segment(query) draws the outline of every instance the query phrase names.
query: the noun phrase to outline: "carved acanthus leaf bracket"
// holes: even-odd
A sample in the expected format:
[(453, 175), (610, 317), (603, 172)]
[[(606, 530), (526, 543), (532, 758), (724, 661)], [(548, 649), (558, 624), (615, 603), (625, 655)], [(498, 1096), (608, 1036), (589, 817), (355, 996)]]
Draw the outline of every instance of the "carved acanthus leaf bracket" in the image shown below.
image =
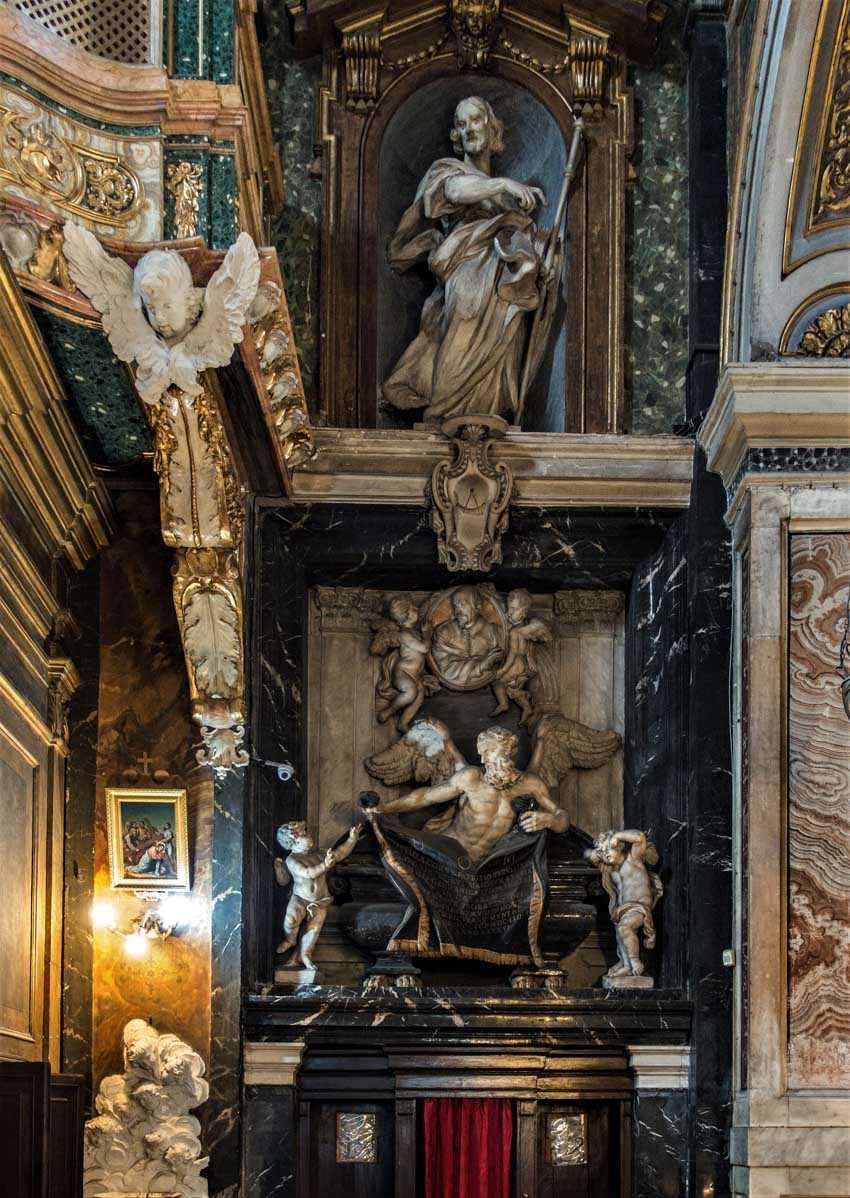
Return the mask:
[(243, 611), (239, 566), (236, 551), (223, 548), (182, 548), (177, 550), (173, 571), (173, 597), (186, 658), (193, 718), (200, 726), (204, 745), (196, 755), (200, 764), (211, 765), (221, 777), (231, 768), (247, 765), (249, 758), (242, 746), (245, 719), (244, 690)]
[(430, 491), (432, 527), (437, 534), (439, 560), (451, 572), (463, 570), (487, 571), (502, 560), (501, 539), (509, 524), (509, 505), (514, 487), (513, 474), (506, 464), (492, 462), (493, 441), (507, 431), (507, 423), (498, 417), (466, 416), (447, 420), (440, 430), (453, 441), (454, 462), (439, 462), (432, 472)]
[(501, 0), (451, 0), (450, 11), (450, 23), (456, 38), (458, 63), (461, 68), (485, 68), (496, 37), (501, 10)]
[(154, 434), (154, 466), (159, 477), (162, 532), (165, 542), (175, 548), (173, 596), (186, 662), (193, 719), (199, 724), (203, 743), (196, 756), (200, 764), (212, 766), (220, 777), (232, 768), (246, 766), (250, 757), (242, 747), (245, 727), (243, 613), (238, 553), (243, 524), (242, 495), (216, 400), (208, 385), (200, 396), (188, 396), (173, 386), (161, 402), (146, 407)]

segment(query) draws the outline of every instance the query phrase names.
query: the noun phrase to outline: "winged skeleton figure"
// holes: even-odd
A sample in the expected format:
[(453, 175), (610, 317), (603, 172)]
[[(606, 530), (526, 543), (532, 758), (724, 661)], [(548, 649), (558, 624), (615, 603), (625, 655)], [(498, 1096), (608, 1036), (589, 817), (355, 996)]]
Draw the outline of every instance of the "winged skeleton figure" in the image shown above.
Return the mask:
[(228, 365), (235, 345), (242, 341), (244, 323), (259, 286), (260, 264), (255, 244), (247, 234), (241, 233), (204, 289), (194, 287), (187, 262), (174, 250), (151, 250), (140, 259), (134, 270), (120, 258), (107, 254), (93, 234), (69, 219), (65, 225), (64, 249), (73, 281), (101, 314), (103, 326), (116, 357), (127, 363), (136, 362), (135, 383), (139, 395), (148, 405), (158, 402), (172, 384), (192, 397), (204, 391), (198, 377), (203, 370)]

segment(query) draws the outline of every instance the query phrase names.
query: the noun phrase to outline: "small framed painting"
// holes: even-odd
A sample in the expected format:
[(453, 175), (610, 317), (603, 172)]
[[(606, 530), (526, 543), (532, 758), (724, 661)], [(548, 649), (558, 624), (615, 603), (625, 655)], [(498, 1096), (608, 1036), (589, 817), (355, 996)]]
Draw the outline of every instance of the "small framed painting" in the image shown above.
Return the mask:
[(187, 802), (185, 789), (107, 788), (107, 815), (109, 850), (112, 884), (114, 888), (141, 890), (188, 890), (190, 886), (188, 855)]

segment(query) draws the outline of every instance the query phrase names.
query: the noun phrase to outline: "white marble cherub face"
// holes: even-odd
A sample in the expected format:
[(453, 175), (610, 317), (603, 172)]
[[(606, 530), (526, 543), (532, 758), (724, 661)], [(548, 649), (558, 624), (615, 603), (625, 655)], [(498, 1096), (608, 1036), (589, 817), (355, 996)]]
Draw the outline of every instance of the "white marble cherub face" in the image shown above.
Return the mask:
[(315, 848), (315, 842), (302, 821), (296, 821), (278, 827), (277, 836), (278, 843), (285, 849), (291, 852), (298, 853), (308, 852)]
[(200, 310), (199, 294), (194, 286), (189, 268), (180, 255), (170, 250), (154, 250), (144, 255), (134, 270), (134, 286), (143, 304), (149, 321), (155, 331), (168, 341), (182, 339), (196, 323)]
[(525, 590), (516, 590), (509, 594), (507, 602), (507, 612), (510, 623), (515, 626), (525, 623), (530, 612), (531, 606), (531, 595)]

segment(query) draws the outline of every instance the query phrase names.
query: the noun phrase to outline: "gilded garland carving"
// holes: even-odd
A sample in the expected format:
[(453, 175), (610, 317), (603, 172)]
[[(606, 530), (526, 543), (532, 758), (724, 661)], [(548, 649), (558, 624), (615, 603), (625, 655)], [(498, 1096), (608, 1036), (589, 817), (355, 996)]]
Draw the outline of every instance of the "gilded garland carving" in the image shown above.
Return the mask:
[(275, 283), (262, 284), (249, 316), (276, 435), (287, 467), (293, 469), (316, 456), (317, 451), (313, 439), (287, 312), (280, 302), (281, 292)]
[(850, 356), (850, 302), (840, 307), (829, 309), (821, 314), (806, 327), (795, 353), (797, 356), (837, 358)]
[(0, 244), (15, 271), (24, 271), (40, 281), (49, 283), (69, 292), (76, 292), (64, 253), (64, 228), (57, 223), (43, 229), (23, 213), (12, 211), (0, 212)]
[(76, 145), (58, 132), (49, 113), (33, 115), (0, 105), (0, 179), (6, 179), (46, 196), (64, 209), (93, 221), (118, 225), (127, 223), (136, 215), (143, 201), (143, 188), (139, 177), (115, 155), (109, 155)]
[(842, 30), (840, 48), (837, 56), (829, 112), (824, 131), (825, 142), (821, 152), (818, 190), (812, 215), (813, 222), (824, 222), (847, 213), (850, 208), (850, 17)]
[(198, 234), (199, 211), (199, 202), (202, 168), (201, 163), (180, 162), (168, 164), (165, 186), (167, 191), (174, 197), (174, 238), (181, 239), (194, 237)]

